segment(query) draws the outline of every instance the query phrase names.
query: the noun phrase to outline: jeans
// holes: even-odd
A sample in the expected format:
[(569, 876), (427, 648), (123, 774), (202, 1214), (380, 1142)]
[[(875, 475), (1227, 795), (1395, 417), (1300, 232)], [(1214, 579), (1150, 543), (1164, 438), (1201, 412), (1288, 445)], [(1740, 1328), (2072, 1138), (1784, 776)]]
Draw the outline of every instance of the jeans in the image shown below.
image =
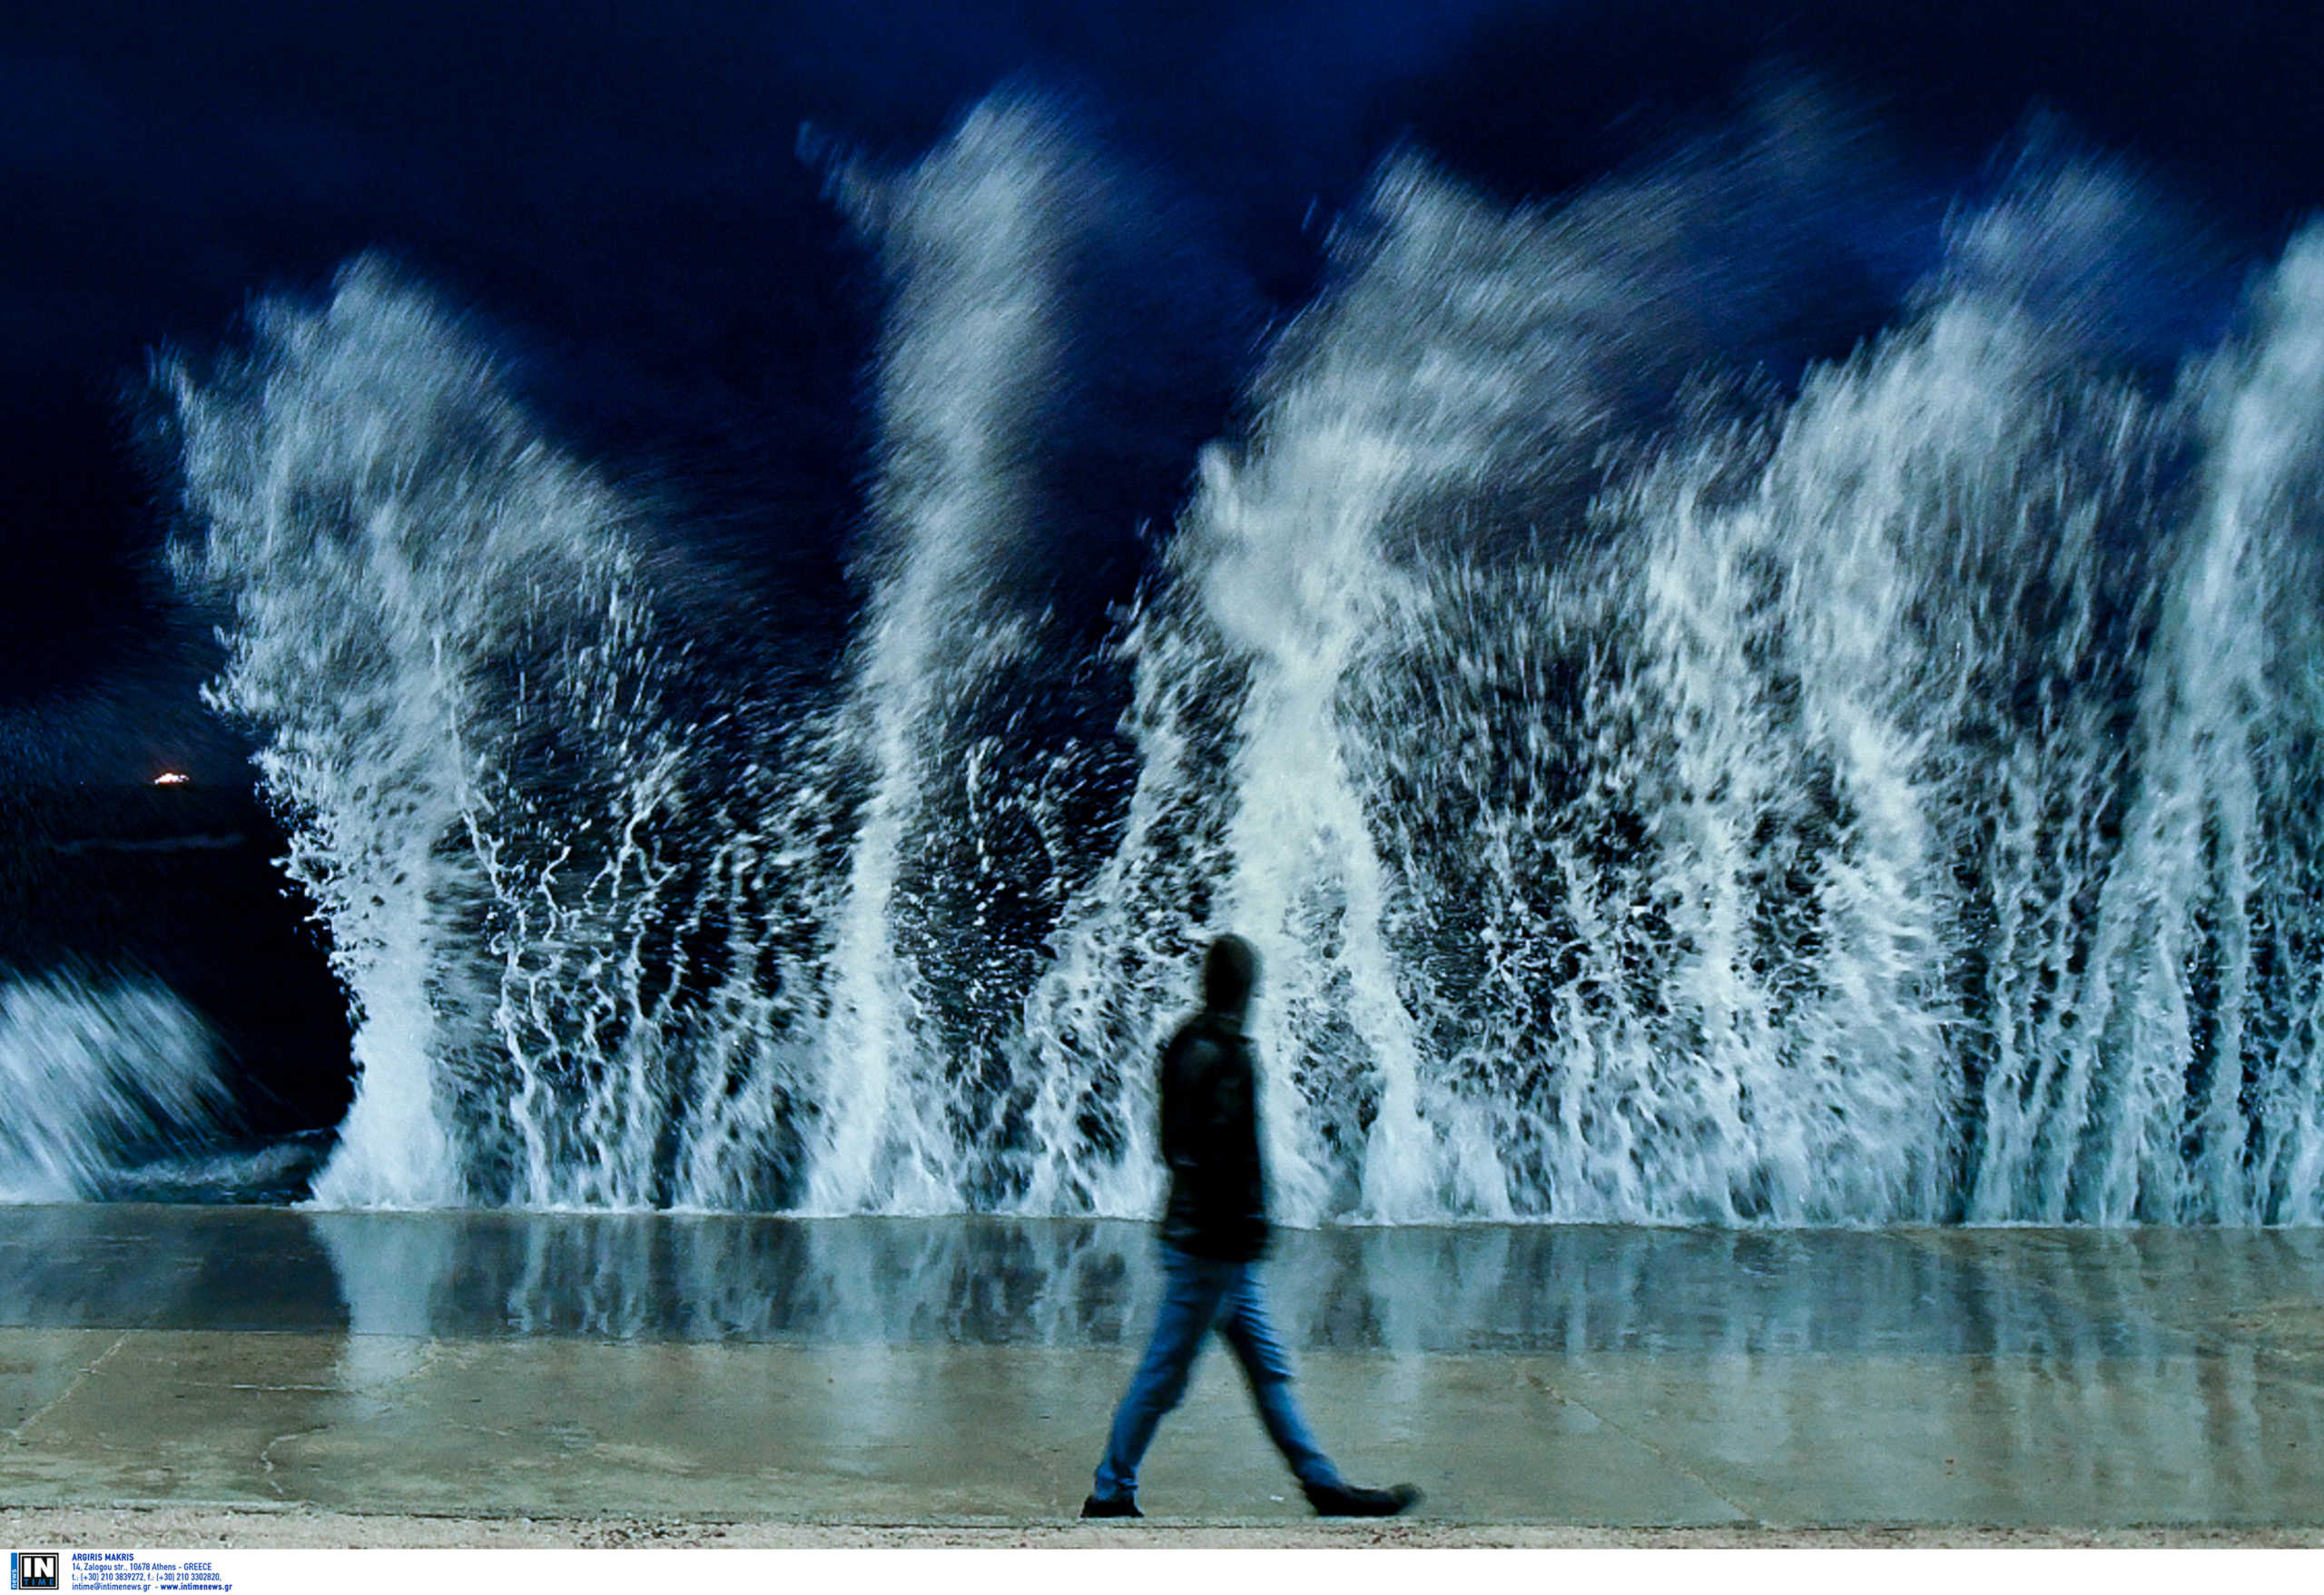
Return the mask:
[(1164, 1299), (1148, 1346), (1115, 1416), (1107, 1453), (1096, 1474), (1094, 1494), (1104, 1501), (1134, 1498), (1140, 1462), (1163, 1416), (1180, 1402), (1207, 1334), (1214, 1327), (1226, 1338), (1240, 1363), (1260, 1416), (1271, 1438), (1304, 1488), (1340, 1485), (1339, 1474), (1309, 1432), (1292, 1390), (1291, 1363), (1267, 1319), (1257, 1265), (1195, 1257), (1166, 1244), (1159, 1247), (1167, 1281)]

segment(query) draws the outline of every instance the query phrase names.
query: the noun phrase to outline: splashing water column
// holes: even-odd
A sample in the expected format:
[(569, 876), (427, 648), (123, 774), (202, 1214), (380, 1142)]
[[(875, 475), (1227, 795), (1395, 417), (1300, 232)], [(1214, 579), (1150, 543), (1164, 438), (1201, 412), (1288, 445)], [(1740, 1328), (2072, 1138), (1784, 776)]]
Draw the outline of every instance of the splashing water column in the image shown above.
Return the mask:
[[(2296, 1061), (2250, 1057), (2246, 1045), (2255, 920), (2306, 906), (2264, 902), (2268, 823), (2261, 808), (2302, 801), (2283, 786), (2276, 722), (2299, 706), (2277, 683), (2319, 657), (2315, 612), (2279, 585), (2315, 566), (2290, 540), (2299, 496), (2317, 491), (2316, 454), (2324, 442), (2324, 234), (2298, 239), (2268, 287), (2249, 351), (2212, 367), (2203, 431), (2207, 467), (2194, 525), (2164, 601), (2142, 714), (2142, 794), (2132, 819), (2121, 888), (2107, 903), (2117, 930), (2115, 968), (2128, 1008), (2097, 1098), (2095, 1216), (2112, 1223), (2132, 1219), (2252, 1221), (2267, 1196), (2248, 1182), (2251, 1153), (2242, 1093)], [(2206, 920), (2217, 989), (2200, 1003), (2187, 986)], [(2181, 1153), (2188, 1137), (2201, 1146), (2191, 1167)], [(2198, 1097), (2187, 1097), (2199, 1071), (2209, 1075)]]
[(1665, 407), (1676, 384), (1765, 284), (1679, 222), (1738, 185), (1716, 160), (1506, 212), (1406, 159), (1391, 162), (1338, 247), (1332, 281), (1253, 378), (1248, 436), (1215, 449), (1130, 624), (1137, 779), (1083, 844), (996, 757), (1049, 644), (1035, 536), (1105, 176), (1038, 104), (1004, 96), (905, 172), (838, 182), (890, 281), (867, 610), (843, 671), (795, 703), (757, 704), (758, 683), (674, 678), (684, 627), (659, 605), (648, 527), (520, 413), (478, 338), (392, 271), (359, 262), (324, 303), (262, 306), (249, 355), (173, 377), (197, 536), (180, 568), (227, 612), (228, 663), (211, 701), (249, 723), (357, 1019), (358, 1098), (317, 1198), (340, 1205), (724, 1206), (777, 1202), (819, 1212), (1152, 1210), (1152, 1052), (1188, 1001), (1202, 940), (1231, 928), (1258, 945), (1270, 1163), (1286, 1219), (1406, 1224), (1481, 1217), (1742, 1224), (2323, 1221), (2324, 827), (2312, 819), (2324, 709), (2313, 507), (2324, 444), (2324, 234), (2294, 242), (2240, 339), (2158, 398), (2084, 339), (2084, 316), (2042, 313), (2073, 194), (2036, 185), (1964, 230), (1900, 326), (1778, 399), (1748, 386)]
[[(1410, 469), (1393, 445), (1350, 422), (1341, 427), (1295, 428), (1248, 473), (1233, 473), (1220, 454), (1207, 456), (1196, 518), (1218, 550), (1202, 576), (1207, 610), (1229, 645), (1251, 652), (1255, 664), (1236, 730), (1236, 811), (1228, 839), (1236, 867), (1225, 891), (1224, 921), (1246, 932), (1262, 955), (1265, 986), (1256, 1035), (1265, 1073), (1272, 1179), (1287, 1213), (1311, 1223), (1334, 1206), (1327, 1171), (1299, 1128), (1315, 1118), (1296, 1067), (1331, 983), (1343, 985), (1355, 1031), (1366, 1046), (1376, 1099), (1364, 1152), (1363, 1211), (1379, 1222), (1410, 1221), (1436, 1205), (1429, 1133), (1417, 1114), (1417, 1051), (1381, 928), (1388, 886), (1349, 767), (1337, 697), (1364, 639), (1384, 622), (1393, 575), (1383, 569), (1375, 528)], [(1336, 898), (1335, 948), (1316, 946), (1316, 892)], [(1319, 1089), (1354, 1089), (1324, 1076)]]
[[(323, 1205), (412, 1206), (485, 1200), (635, 1199), (639, 1182), (611, 1191), (592, 1186), (586, 1158), (556, 1138), (621, 1085), (597, 1027), (564, 1022), (598, 1004), (606, 943), (653, 900), (557, 907), (566, 877), (623, 884), (594, 853), (633, 832), (635, 815), (589, 811), (600, 793), (619, 802), (655, 719), (650, 618), (637, 611), (619, 505), (588, 475), (543, 445), (471, 337), (428, 296), (376, 261), (355, 261), (322, 305), (271, 300), (254, 314), (254, 348), (202, 373), (179, 363), (167, 370), (184, 434), (186, 492), (201, 532), (177, 551), (182, 576), (231, 614), (229, 663), (207, 699), (258, 730), (262, 780), (292, 824), (289, 873), (319, 906), (356, 1020), (357, 1098), (314, 1195)], [(507, 986), (556, 970), (548, 1045), (529, 1050), (507, 1041)], [(508, 941), (511, 924), (545, 932)]]
[(1053, 358), (1049, 344), (1059, 252), (1068, 236), (1077, 160), (1062, 131), (1031, 104), (980, 107), (947, 144), (891, 184), (856, 176), (858, 214), (879, 241), (897, 294), (878, 369), (883, 448), (876, 513), (885, 545), (849, 714), (861, 731), (871, 785), (853, 840), (833, 943), (822, 1120), (810, 1166), (807, 1202), (812, 1211), (944, 1211), (958, 1203), (960, 1157), (940, 1037), (923, 1020), (916, 971), (901, 954), (900, 881), (911, 849), (931, 844), (921, 804), (949, 744), (953, 701), (1007, 655), (1011, 624), (987, 599), (998, 560), (1026, 528), (1033, 427)]

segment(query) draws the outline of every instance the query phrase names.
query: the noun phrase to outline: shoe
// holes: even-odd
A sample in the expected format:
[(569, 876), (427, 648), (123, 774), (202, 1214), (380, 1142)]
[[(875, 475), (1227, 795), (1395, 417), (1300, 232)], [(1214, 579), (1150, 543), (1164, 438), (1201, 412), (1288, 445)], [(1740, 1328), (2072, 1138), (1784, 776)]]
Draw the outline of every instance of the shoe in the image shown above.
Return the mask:
[(1305, 1487), (1305, 1494), (1319, 1517), (1389, 1517), (1402, 1513), (1423, 1501), (1423, 1492), (1413, 1484), (1401, 1483), (1386, 1489), (1339, 1485)]
[(1092, 1494), (1085, 1499), (1079, 1514), (1082, 1519), (1136, 1519), (1143, 1516), (1133, 1497), (1104, 1498)]

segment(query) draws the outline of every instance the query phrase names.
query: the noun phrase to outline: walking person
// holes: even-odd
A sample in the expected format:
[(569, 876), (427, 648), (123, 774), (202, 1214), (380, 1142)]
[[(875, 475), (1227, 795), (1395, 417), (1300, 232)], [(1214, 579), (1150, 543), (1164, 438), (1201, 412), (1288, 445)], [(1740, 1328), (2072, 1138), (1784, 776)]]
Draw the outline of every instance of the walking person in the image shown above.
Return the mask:
[(1245, 1024), (1257, 974), (1256, 953), (1241, 937), (1222, 934), (1206, 950), (1203, 972), (1204, 1009), (1179, 1029), (1162, 1052), (1160, 1076), (1162, 1148), (1171, 1184), (1159, 1238), (1167, 1287), (1152, 1337), (1114, 1419), (1107, 1451), (1081, 1511), (1083, 1518), (1140, 1518), (1136, 1498), (1138, 1465), (1161, 1420), (1181, 1399), (1204, 1342), (1214, 1328), (1226, 1338), (1242, 1366), (1259, 1415), (1318, 1515), (1390, 1517), (1417, 1503), (1422, 1493), (1411, 1484), (1373, 1490), (1346, 1484), (1309, 1431), (1292, 1389), (1292, 1367), (1267, 1316), (1257, 1267), (1269, 1242), (1257, 1109), (1258, 1077)]

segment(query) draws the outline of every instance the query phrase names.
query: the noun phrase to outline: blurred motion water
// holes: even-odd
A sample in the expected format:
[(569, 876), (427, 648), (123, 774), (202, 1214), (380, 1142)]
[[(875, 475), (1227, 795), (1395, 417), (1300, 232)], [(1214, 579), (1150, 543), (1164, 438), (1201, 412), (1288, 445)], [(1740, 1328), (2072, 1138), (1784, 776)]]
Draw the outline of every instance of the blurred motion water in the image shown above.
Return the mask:
[[(2324, 1221), (2324, 881), (2318, 491), (2324, 461), (2324, 235), (2303, 233), (2255, 284), (2234, 330), (2161, 381), (2124, 336), (2142, 198), (2100, 161), (2029, 160), (1995, 199), (1954, 214), (1945, 260), (1885, 333), (1780, 387), (1742, 358), (1815, 290), (1805, 211), (1837, 156), (1780, 123), (1543, 206), (1500, 207), (1409, 153), (1382, 166), (1315, 302), (1276, 335), (1116, 634), (1092, 656), (1051, 637), (1038, 490), (1061, 349), (1113, 307), (1076, 263), (1136, 205), (1060, 113), (1004, 96), (900, 173), (840, 163), (833, 187), (878, 258), (890, 312), (872, 380), (881, 430), (857, 641), (840, 676), (802, 697), (720, 674), (668, 602), (654, 522), (511, 402), (482, 347), (424, 286), (360, 261), (320, 301), (269, 300), (245, 354), (170, 369), (192, 516), (180, 569), (231, 617), (215, 706), (251, 724), (358, 1019), (359, 1098), (313, 1194), (321, 1205), (1142, 1216), (1155, 1202), (1150, 1058), (1191, 994), (1192, 950), (1231, 927), (1263, 950), (1259, 1039), (1276, 1200), (1294, 1225), (1535, 1219), (1763, 1226), (2036, 1222), (2314, 1225)], [(1118, 738), (1060, 734), (1029, 706), (1054, 699)]]

